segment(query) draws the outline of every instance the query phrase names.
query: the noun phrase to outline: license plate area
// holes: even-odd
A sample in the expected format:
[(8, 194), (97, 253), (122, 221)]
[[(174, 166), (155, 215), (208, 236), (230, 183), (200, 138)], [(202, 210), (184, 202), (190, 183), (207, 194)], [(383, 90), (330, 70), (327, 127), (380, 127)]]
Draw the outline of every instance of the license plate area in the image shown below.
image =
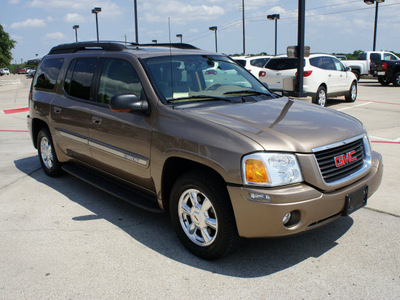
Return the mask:
[(342, 216), (347, 216), (359, 209), (367, 204), (368, 192), (368, 186), (366, 186), (346, 195), (345, 206)]

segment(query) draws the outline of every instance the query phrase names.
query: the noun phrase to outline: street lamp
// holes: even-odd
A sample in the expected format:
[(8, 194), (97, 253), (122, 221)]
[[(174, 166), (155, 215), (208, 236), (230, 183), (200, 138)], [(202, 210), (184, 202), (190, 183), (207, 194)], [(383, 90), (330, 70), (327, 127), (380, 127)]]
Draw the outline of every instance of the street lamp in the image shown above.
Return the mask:
[(179, 38), (180, 38), (180, 43), (182, 43), (182, 39), (183, 35), (181, 34), (176, 34), (176, 37)]
[(98, 13), (102, 11), (100, 7), (96, 7), (94, 8), (93, 8), (91, 12), (96, 15), (96, 24), (97, 38), (97, 42), (99, 42), (99, 36), (98, 21)]
[(376, 40), (377, 30), (378, 12), (378, 4), (381, 3), (382, 3), (386, 0), (364, 0), (364, 4), (365, 3), (369, 5), (375, 4), (374, 3), (374, 2), (376, 3), (375, 10), (375, 15), (374, 30), (373, 47), (373, 51), (375, 51), (376, 47)]
[(275, 57), (277, 54), (277, 20), (280, 19), (280, 15), (278, 14), (270, 14), (272, 15), (267, 15), (267, 19), (270, 20), (274, 20), (275, 22)]
[(213, 27), (209, 27), (209, 31), (210, 30), (215, 32), (215, 48), (216, 50), (214, 51), (218, 52), (217, 41), (217, 26), (211, 26)]
[(73, 28), (75, 31), (76, 42), (78, 42), (78, 39), (77, 30), (79, 27), (79, 25), (74, 25)]
[(157, 44), (157, 40), (153, 40), (151, 41), (155, 44)]

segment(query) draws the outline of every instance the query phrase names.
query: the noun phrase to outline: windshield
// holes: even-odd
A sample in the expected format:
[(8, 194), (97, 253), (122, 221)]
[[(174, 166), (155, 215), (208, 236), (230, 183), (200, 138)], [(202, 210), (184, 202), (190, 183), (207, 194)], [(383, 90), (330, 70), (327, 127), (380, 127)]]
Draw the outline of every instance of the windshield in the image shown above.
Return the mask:
[(183, 100), (187, 99), (200, 101), (202, 99), (210, 98), (214, 100), (227, 100), (240, 94), (262, 94), (271, 95), (267, 88), (266, 88), (247, 71), (231, 60), (226, 57), (217, 55), (183, 55), (179, 56), (169, 56), (157, 57), (142, 59), (150, 73), (150, 77), (154, 86), (164, 98), (165, 102), (178, 102), (179, 99)]

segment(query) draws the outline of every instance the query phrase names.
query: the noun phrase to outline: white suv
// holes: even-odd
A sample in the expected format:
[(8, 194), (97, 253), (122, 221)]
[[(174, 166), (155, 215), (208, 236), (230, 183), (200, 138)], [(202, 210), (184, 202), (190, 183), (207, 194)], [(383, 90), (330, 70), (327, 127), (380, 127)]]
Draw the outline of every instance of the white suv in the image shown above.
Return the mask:
[(245, 68), (256, 77), (258, 77), (259, 72), (267, 63), (272, 56), (264, 55), (260, 56), (244, 56), (230, 57)]
[[(325, 106), (329, 97), (345, 96), (346, 101), (353, 102), (357, 99), (357, 81), (356, 76), (352, 73), (350, 68), (346, 68), (337, 58), (331, 55), (323, 54), (311, 54), (309, 57), (305, 58), (303, 91), (308, 95), (312, 97), (313, 103)], [(297, 58), (288, 58), (287, 55), (271, 58), (263, 69), (259, 71), (258, 77), (260, 81), (267, 83), (269, 88), (274, 91), (285, 92), (283, 82), (285, 78), (294, 78), (297, 71)]]

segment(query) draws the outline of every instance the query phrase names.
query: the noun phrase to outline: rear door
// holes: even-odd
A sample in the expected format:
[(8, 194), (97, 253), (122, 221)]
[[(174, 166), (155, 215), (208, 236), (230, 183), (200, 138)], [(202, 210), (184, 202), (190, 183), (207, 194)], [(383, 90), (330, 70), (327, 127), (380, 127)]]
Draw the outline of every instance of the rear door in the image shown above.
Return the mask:
[(62, 91), (55, 96), (52, 102), (50, 115), (55, 129), (55, 137), (59, 148), (66, 154), (79, 160), (86, 162), (91, 161), (91, 156), (88, 144), (88, 130), (90, 114), (90, 110), (93, 102), (93, 98), (91, 89), (92, 83), (98, 60), (98, 57), (80, 57), (72, 60), (69, 65), (66, 74)]
[(329, 58), (331, 59), (335, 69), (333, 73), (335, 88), (336, 88), (336, 92), (345, 92), (349, 90), (352, 82), (352, 77), (349, 76), (350, 72), (347, 72), (345, 68), (341, 62), (337, 59), (332, 57)]
[[(109, 109), (109, 104), (112, 97), (119, 94), (134, 94), (139, 98), (144, 99), (146, 98), (144, 90), (138, 75), (129, 58), (124, 58), (120, 57), (107, 57), (103, 58), (97, 83), (96, 104), (92, 106), (89, 128), (89, 146), (96, 166), (120, 178), (127, 180), (140, 186), (152, 190), (152, 184), (150, 178), (150, 148), (152, 124), (151, 117), (142, 113), (131, 113), (114, 112)], [(138, 68), (140, 64), (136, 62)]]

